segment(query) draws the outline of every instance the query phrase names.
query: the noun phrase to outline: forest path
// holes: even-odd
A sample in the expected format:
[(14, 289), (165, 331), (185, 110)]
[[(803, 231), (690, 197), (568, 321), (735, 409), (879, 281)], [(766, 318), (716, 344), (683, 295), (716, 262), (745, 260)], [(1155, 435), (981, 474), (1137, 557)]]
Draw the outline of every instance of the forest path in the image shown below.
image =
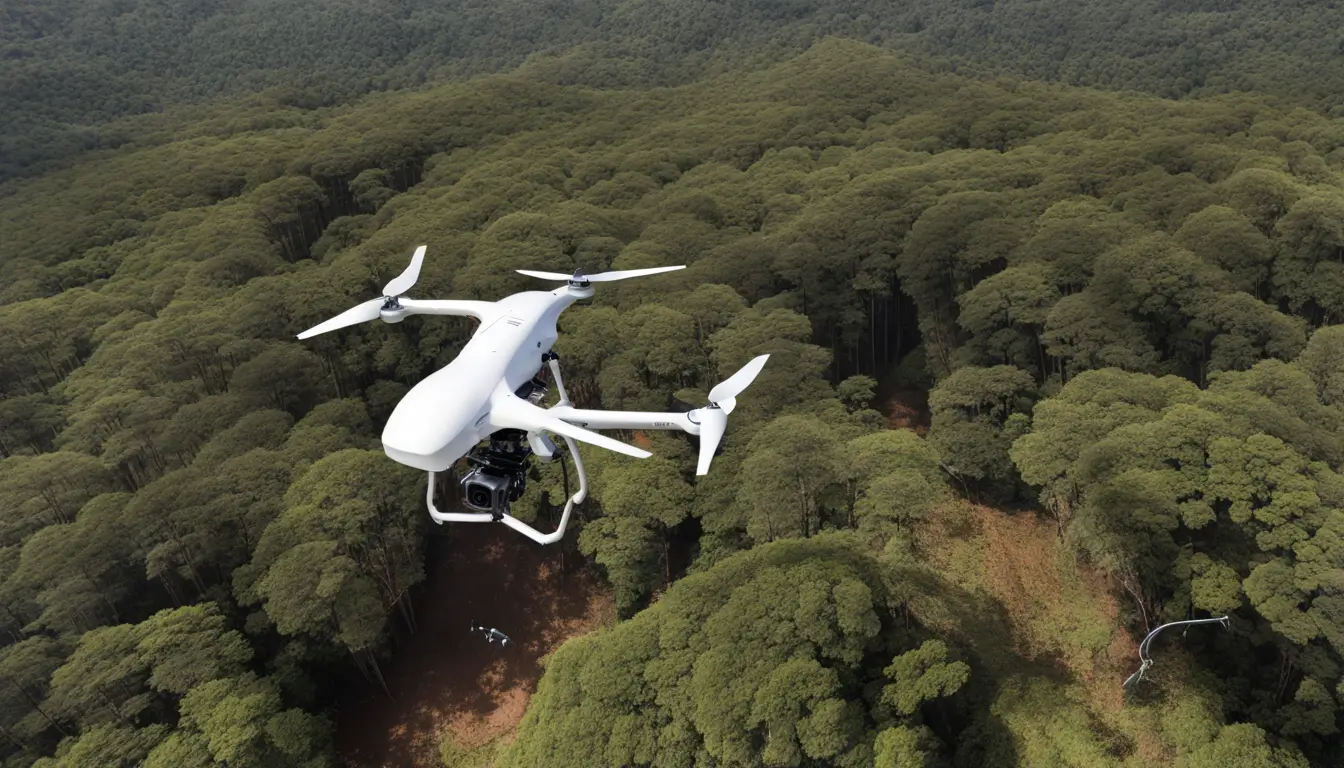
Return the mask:
[[(337, 750), (345, 768), (417, 768), (441, 765), (436, 749), (441, 736), (449, 733), (461, 747), (471, 748), (508, 734), (517, 725), (543, 671), (541, 660), (569, 637), (590, 631), (615, 613), (610, 598), (592, 575), (572, 566), (563, 570), (559, 547), (542, 547), (499, 525), (460, 525), (432, 532), (426, 560), (427, 583), (414, 602), (419, 631), (406, 639), (383, 669), (392, 700), (375, 685), (367, 685), (343, 707), (337, 718)], [(473, 619), (480, 625), (498, 628), (513, 640), (505, 649), (468, 630)]]
[(922, 436), (928, 432), (931, 416), (928, 403), (928, 393), (920, 390), (902, 389), (886, 393), (880, 393), (878, 402), (871, 406), (884, 413), (888, 418), (890, 427), (894, 429), (911, 429)]

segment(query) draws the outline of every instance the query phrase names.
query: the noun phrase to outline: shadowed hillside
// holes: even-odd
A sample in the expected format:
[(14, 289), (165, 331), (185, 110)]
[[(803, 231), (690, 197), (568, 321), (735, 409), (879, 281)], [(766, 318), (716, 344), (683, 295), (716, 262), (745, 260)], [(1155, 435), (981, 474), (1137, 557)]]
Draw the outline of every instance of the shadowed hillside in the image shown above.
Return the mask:
[(1265, 0), (1185, 0), (1181, 2), (1072, 0), (985, 2), (980, 0), (724, 2), (706, 0), (544, 2), (517, 0), (501, 2), (204, 0), (192, 3), (49, 0), (3, 0), (0, 11), (0, 178), (38, 173), (74, 153), (124, 142), (124, 131), (104, 126), (110, 120), (265, 88), (275, 104), (310, 110), (337, 104), (363, 93), (512, 68), (534, 54), (554, 55), (579, 47), (584, 52), (565, 66), (563, 78), (598, 86), (670, 84), (687, 81), (745, 59), (791, 55), (829, 34), (884, 46), (949, 71), (1039, 79), (1071, 84), (1140, 90), (1169, 97), (1253, 90), (1324, 110), (1337, 108), (1344, 93), (1344, 56), (1337, 30), (1344, 27), (1344, 11), (1330, 3)]

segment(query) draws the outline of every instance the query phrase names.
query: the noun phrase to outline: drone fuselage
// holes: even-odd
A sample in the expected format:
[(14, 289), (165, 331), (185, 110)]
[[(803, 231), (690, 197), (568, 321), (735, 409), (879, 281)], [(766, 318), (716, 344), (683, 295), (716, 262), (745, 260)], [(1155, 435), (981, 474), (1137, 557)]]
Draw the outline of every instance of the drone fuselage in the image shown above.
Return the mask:
[(399, 463), (425, 471), (442, 472), (500, 427), (490, 423), (491, 410), (500, 398), (509, 398), (540, 371), (544, 356), (557, 339), (557, 321), (561, 312), (576, 301), (592, 295), (592, 288), (569, 285), (549, 292), (534, 291), (515, 294), (493, 304), (494, 310), (484, 318), (459, 355), (451, 363), (415, 385), (399, 402), (383, 430), (382, 441), (386, 455)]
[[(707, 406), (683, 413), (635, 412), (576, 409), (569, 400), (552, 347), (556, 340), (558, 315), (575, 302), (593, 296), (593, 285), (685, 269), (681, 266), (609, 271), (587, 276), (578, 268), (572, 274), (516, 269), (529, 277), (566, 282), (560, 289), (519, 293), (495, 302), (475, 300), (420, 300), (406, 297), (418, 278), (427, 246), (420, 245), (406, 270), (383, 286), (381, 297), (364, 301), (296, 335), (300, 340), (377, 319), (396, 324), (409, 315), (445, 315), (473, 317), (480, 323), (456, 359), (414, 386), (399, 402), (385, 425), (381, 439), (386, 455), (398, 463), (427, 472), (426, 505), (434, 522), (500, 522), (543, 545), (561, 540), (573, 506), (586, 499), (588, 487), (577, 445), (578, 441), (638, 459), (649, 458), (653, 453), (594, 430), (678, 430), (699, 437), (697, 476), (707, 474), (739, 394), (758, 376), (769, 355), (759, 355), (708, 391)], [(559, 449), (552, 437), (561, 438), (578, 474), (579, 488), (566, 502), (556, 531), (546, 535), (508, 514), (508, 504), (520, 498), (526, 483), (525, 465), (531, 456), (552, 460)], [(465, 504), (475, 512), (440, 511), (434, 504), (436, 474), (447, 471), (465, 455), (474, 467), (461, 479)], [(540, 406), (548, 384), (534, 380), (542, 365), (548, 363), (560, 402), (546, 409)], [(490, 437), (489, 449), (477, 447)]]

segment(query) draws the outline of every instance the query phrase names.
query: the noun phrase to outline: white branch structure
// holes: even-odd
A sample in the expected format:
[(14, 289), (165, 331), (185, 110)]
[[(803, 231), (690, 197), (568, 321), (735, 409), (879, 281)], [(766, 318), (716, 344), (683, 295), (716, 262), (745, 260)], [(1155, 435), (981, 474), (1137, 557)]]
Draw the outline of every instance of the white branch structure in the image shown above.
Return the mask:
[(1164, 624), (1152, 630), (1139, 645), (1139, 654), (1141, 662), (1140, 668), (1122, 683), (1124, 687), (1128, 687), (1131, 683), (1144, 679), (1144, 674), (1153, 665), (1153, 661), (1148, 655), (1153, 639), (1163, 630), (1169, 627), (1181, 625), (1194, 625), (1212, 623), (1219, 623), (1230, 630), (1230, 616), (1226, 616), (1215, 618), (1177, 621)]

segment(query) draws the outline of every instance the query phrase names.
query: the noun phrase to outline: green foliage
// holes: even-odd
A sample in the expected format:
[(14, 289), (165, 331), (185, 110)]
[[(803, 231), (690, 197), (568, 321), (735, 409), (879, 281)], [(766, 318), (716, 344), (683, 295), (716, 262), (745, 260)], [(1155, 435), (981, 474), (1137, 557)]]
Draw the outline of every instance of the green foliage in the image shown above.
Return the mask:
[(331, 729), (322, 719), (295, 709), (284, 710), (277, 686), (269, 679), (247, 673), (239, 677), (221, 678), (195, 688), (183, 698), (181, 706), (182, 719), (173, 739), (164, 742), (149, 755), (145, 765), (168, 765), (170, 760), (185, 760), (186, 765), (225, 762), (230, 764), (292, 766), (296, 768), (332, 764), (322, 756), (330, 747)]
[(493, 768), (497, 754), (501, 748), (498, 740), (493, 740), (472, 748), (467, 748), (459, 744), (451, 734), (446, 734), (439, 740), (438, 749), (439, 758), (444, 768)]
[(965, 663), (958, 661), (947, 662), (948, 649), (942, 641), (928, 640), (917, 649), (899, 655), (883, 673), (894, 682), (884, 687), (882, 692), (883, 702), (894, 708), (897, 713), (906, 716), (914, 714), (921, 702), (955, 693), (969, 679), (970, 669)]
[(160, 724), (144, 728), (135, 728), (122, 725), (100, 725), (82, 732), (77, 740), (67, 740), (62, 745), (55, 760), (47, 762), (40, 761), (34, 765), (44, 765), (50, 768), (72, 768), (94, 765), (124, 768), (141, 765), (153, 748), (168, 733), (168, 728)]
[(304, 634), (338, 641), (352, 652), (372, 652), (391, 608), (403, 609), (410, 588), (424, 578), (423, 555), (418, 545), (425, 521), (416, 502), (416, 492), (400, 468), (371, 451), (347, 449), (323, 457), (290, 485), (285, 497), (286, 509), (261, 535), (250, 563), (235, 572), (235, 590), (246, 604), (261, 604), (282, 635)]
[[(86, 760), (172, 765), (318, 763), (331, 757), (324, 712), (346, 663), (377, 681), (392, 621), (415, 627), (408, 591), (425, 577), (423, 488), (378, 450), (377, 431), (403, 393), (458, 353), (474, 326), (448, 317), (363, 325), (297, 343), (292, 335), (376, 293), (421, 242), (431, 248), (417, 292), (487, 299), (537, 287), (512, 269), (602, 269), (687, 264), (684, 283), (617, 283), (564, 315), (558, 345), (572, 394), (583, 406), (653, 410), (702, 405), (708, 389), (760, 353), (771, 361), (736, 407), (711, 476), (694, 478), (694, 443), (651, 434), (657, 460), (591, 459), (592, 497), (577, 542), (612, 585), (625, 616), (664, 596), (611, 634), (577, 645), (533, 710), (547, 729), (573, 704), (569, 754), (631, 764), (718, 762), (934, 764), (964, 735), (963, 761), (1104, 762), (1128, 746), (1062, 706), (1052, 680), (1016, 689), (951, 654), (906, 670), (933, 640), (903, 622), (920, 580), (875, 579), (848, 543), (796, 573), (743, 576), (754, 553), (831, 546), (833, 530), (850, 529), (889, 566), (917, 562), (919, 538), (955, 488), (988, 500), (1022, 500), (1031, 484), (1075, 551), (1112, 578), (1136, 635), (1159, 619), (1230, 610), (1237, 628), (1190, 657), (1229, 682), (1217, 695), (1229, 717), (1260, 728), (1221, 735), (1222, 717), (1177, 753), (1221, 755), (1220, 746), (1290, 762), (1292, 741), (1313, 761), (1338, 761), (1339, 542), (1344, 491), (1338, 368), (1341, 131), (1332, 120), (1257, 94), (1175, 102), (1026, 82), (969, 80), (843, 38), (810, 43), (826, 31), (920, 51), (937, 41), (998, 70), (1182, 95), (1276, 82), (1306, 101), (1335, 103), (1319, 9), (1110, 7), (1059, 28), (1054, 3), (1025, 15), (1014, 3), (727, 9), (674, 2), (635, 15), (629, 8), (550, 9), (377, 7), (69, 6), (47, 2), (6, 9), (0, 68), (15, 106), (0, 117), (1, 176), (72, 153), (71, 132), (101, 148), (67, 169), (0, 188), (0, 760)], [(887, 428), (880, 398), (901, 387), (930, 388), (931, 436)], [(593, 33), (594, 23), (634, 41), (533, 59), (520, 71), (451, 84), (430, 80), (519, 62), (543, 38), (554, 52)], [(554, 517), (564, 484), (550, 464), (515, 507), (523, 520)], [(239, 88), (271, 87), (263, 96), (154, 111)], [(1188, 29), (1238, 44), (1186, 58)], [(702, 584), (704, 607), (674, 595), (681, 584)], [(747, 65), (745, 51), (769, 38), (778, 46)], [(594, 689), (593, 711), (560, 697)], [(685, 553), (699, 581), (674, 582)], [(522, 740), (517, 755), (542, 755), (544, 740)], [(975, 699), (977, 680), (1004, 694)]]
[[(503, 765), (687, 765), (709, 761), (737, 765), (872, 764), (875, 742), (888, 754), (916, 749), (875, 733), (871, 719), (882, 704), (870, 694), (875, 685), (900, 703), (894, 717), (900, 726), (921, 730), (918, 707), (954, 693), (969, 673), (964, 663), (943, 661), (948, 647), (933, 640), (920, 647), (889, 611), (878, 565), (849, 537), (830, 533), (803, 541), (782, 541), (753, 548), (674, 584), (657, 604), (609, 631), (567, 642), (552, 659), (515, 742), (503, 752)], [(929, 735), (917, 747), (937, 752), (948, 749)], [(896, 659), (873, 667), (872, 659)]]
[(935, 768), (944, 762), (937, 759), (937, 741), (933, 733), (926, 727), (911, 728), (906, 726), (896, 726), (885, 730), (878, 734), (874, 747), (876, 768)]
[(149, 686), (157, 690), (183, 694), (204, 682), (238, 673), (251, 658), (253, 652), (239, 632), (225, 630), (224, 618), (212, 604), (160, 612), (141, 625), (144, 636), (138, 648), (141, 657), (153, 670), (148, 681)]
[(845, 460), (850, 472), (849, 482), (854, 498), (853, 510), (859, 530), (876, 535), (880, 539), (911, 531), (914, 524), (928, 516), (937, 505), (950, 497), (941, 469), (941, 461), (934, 446), (907, 430), (883, 430), (851, 439), (845, 448)]
[(1264, 732), (1252, 725), (1243, 723), (1223, 727), (1215, 738), (1178, 762), (1180, 768), (1212, 768), (1216, 766), (1227, 766), (1231, 768), (1247, 768), (1264, 766), (1270, 768), (1298, 768), (1310, 765), (1305, 759), (1289, 750), (1274, 747), (1267, 743)]
[(825, 496), (845, 476), (841, 438), (834, 428), (814, 416), (790, 416), (779, 417), (757, 432), (748, 448), (748, 456), (742, 465), (737, 503), (745, 512), (745, 530), (755, 540), (765, 542), (787, 537), (808, 536), (818, 529)]
[(580, 550), (602, 567), (614, 589), (618, 611), (627, 616), (658, 586), (667, 586), (670, 565), (667, 561), (669, 538), (672, 530), (686, 518), (693, 505), (694, 490), (681, 478), (677, 465), (670, 461), (655, 457), (647, 460), (614, 464), (603, 471), (599, 483), (601, 490), (599, 498), (605, 516), (585, 526), (579, 537)]
[[(1145, 625), (1188, 615), (1191, 608), (1216, 614), (1231, 612), (1247, 625), (1236, 653), (1223, 654), (1223, 674), (1264, 686), (1264, 669), (1246, 659), (1265, 651), (1303, 660), (1294, 700), (1269, 710), (1230, 695), (1226, 704), (1287, 737), (1336, 734), (1336, 699), (1315, 676), (1335, 677), (1344, 662), (1343, 636), (1336, 607), (1340, 588), (1333, 565), (1344, 515), (1334, 468), (1339, 413), (1318, 399), (1321, 393), (1299, 365), (1266, 361), (1245, 372), (1220, 374), (1204, 392), (1140, 376), (1101, 371), (1079, 377), (1038, 408), (1033, 433), (1019, 439), (1012, 452), (1026, 479), (1045, 488), (1043, 497), (1066, 515), (1067, 535), (1077, 548), (1119, 581)], [(1104, 388), (1107, 380), (1122, 381), (1127, 375), (1133, 383), (1126, 394)], [(1301, 741), (1309, 750), (1321, 749), (1320, 742)]]
[(851, 410), (857, 410), (867, 408), (873, 401), (878, 381), (870, 376), (856, 375), (846, 379), (837, 385), (837, 394)]
[[(76, 152), (127, 144), (141, 131), (203, 114), (191, 105), (218, 95), (252, 92), (244, 108), (216, 124), (226, 130), (303, 126), (359, 93), (516, 66), (532, 57), (531, 69), (554, 81), (613, 87), (680, 82), (732, 62), (793, 52), (827, 36), (841, 36), (881, 45), (952, 68), (1090, 86), (1145, 90), (1167, 98), (1264, 89), (1305, 105), (1334, 106), (1342, 86), (1329, 64), (1340, 57), (1329, 7), (1284, 8), (1264, 0), (1227, 5), (1169, 6), (1136, 0), (1080, 17), (1066, 3), (1052, 2), (1032, 12), (1014, 6), (971, 2), (891, 4), (871, 2), (725, 8), (700, 2), (674, 2), (638, 10), (605, 0), (577, 9), (537, 8), (515, 0), (485, 7), (414, 2), (402, 9), (346, 2), (284, 6), (144, 3), (128, 7), (49, 1), (12, 9), (0, 37), (5, 53), (0, 75), (10, 86), (11, 106), (0, 125), (0, 178), (39, 171)], [(972, 117), (928, 132), (954, 135), (966, 146), (1000, 151), (1032, 138), (1048, 124), (1049, 112), (987, 105)], [(388, 179), (375, 173), (360, 183), (360, 205), (379, 208)], [(392, 172), (402, 159), (396, 150), (374, 143), (370, 148)], [(1291, 116), (1266, 133), (1287, 133), (1297, 122)], [(1304, 170), (1320, 172), (1307, 155), (1293, 164)], [(538, 61), (534, 53), (566, 52)], [(322, 166), (339, 165), (344, 158), (331, 157)]]
[(1011, 499), (1015, 492), (1016, 480), (1008, 454), (1012, 441), (1026, 431), (1032, 395), (1036, 385), (1029, 374), (1011, 364), (988, 368), (970, 367), (959, 368), (937, 384), (929, 394), (929, 404), (932, 415), (930, 437), (950, 473), (959, 478), (993, 490), (995, 495)]

